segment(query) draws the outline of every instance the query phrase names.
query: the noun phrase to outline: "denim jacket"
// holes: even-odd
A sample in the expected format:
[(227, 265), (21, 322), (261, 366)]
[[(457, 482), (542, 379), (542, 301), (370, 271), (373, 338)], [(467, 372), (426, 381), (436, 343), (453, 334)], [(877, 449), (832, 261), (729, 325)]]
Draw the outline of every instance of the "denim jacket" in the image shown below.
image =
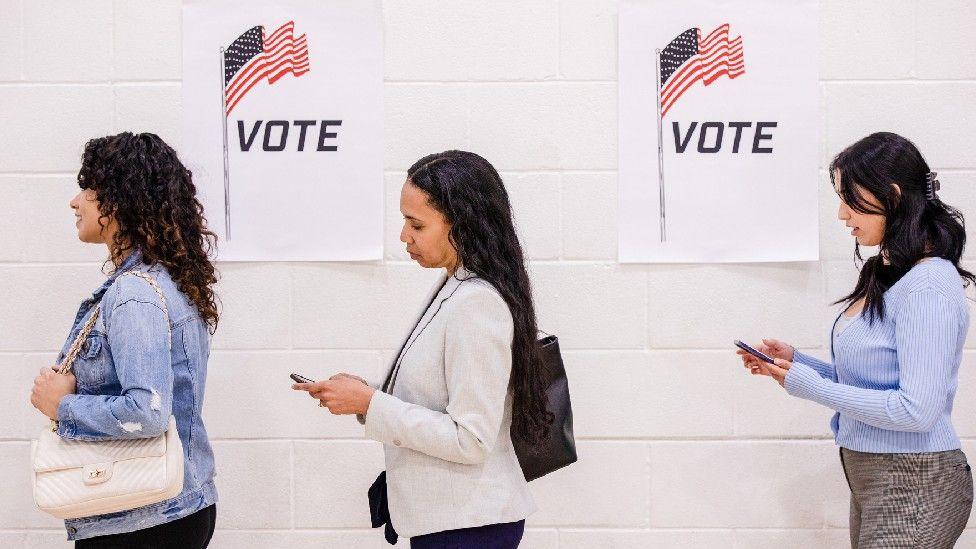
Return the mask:
[[(101, 302), (101, 314), (72, 366), (77, 380), (77, 393), (64, 397), (58, 409), (58, 433), (63, 439), (93, 441), (156, 437), (165, 432), (171, 414), (175, 417), (184, 452), (184, 488), (176, 498), (132, 510), (64, 521), (69, 540), (140, 530), (182, 518), (215, 503), (217, 498), (213, 454), (201, 417), (209, 351), (209, 333), (194, 304), (178, 290), (164, 266), (143, 264), (141, 253), (136, 249), (124, 262), (80, 307), (59, 358), (59, 364), (76, 335), (92, 314), (95, 304)], [(157, 293), (146, 280), (133, 276), (119, 277), (123, 271), (140, 270), (154, 277), (166, 298), (171, 329), (171, 346), (166, 343), (167, 321)]]

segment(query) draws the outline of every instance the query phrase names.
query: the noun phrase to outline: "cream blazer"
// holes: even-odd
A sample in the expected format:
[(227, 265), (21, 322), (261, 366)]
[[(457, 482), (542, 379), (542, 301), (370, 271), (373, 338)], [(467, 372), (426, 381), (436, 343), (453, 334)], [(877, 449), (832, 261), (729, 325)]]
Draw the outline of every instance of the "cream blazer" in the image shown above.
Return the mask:
[(405, 342), (390, 395), (379, 390), (373, 394), (365, 419), (365, 436), (384, 444), (390, 516), (393, 526), (401, 536), (410, 537), (441, 531), (523, 520), (536, 509), (511, 442), (512, 398), (509, 388), (512, 360), (513, 319), (507, 305), (494, 287), (462, 268), (439, 283), (440, 289)]

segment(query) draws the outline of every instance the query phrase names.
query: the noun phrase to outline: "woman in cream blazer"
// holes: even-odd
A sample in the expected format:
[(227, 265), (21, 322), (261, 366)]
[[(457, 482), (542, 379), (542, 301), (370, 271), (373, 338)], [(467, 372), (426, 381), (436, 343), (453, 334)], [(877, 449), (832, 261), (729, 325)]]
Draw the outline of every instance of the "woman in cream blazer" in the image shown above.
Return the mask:
[(514, 228), (508, 196), (497, 172), (487, 161), (473, 153), (450, 151), (421, 158), (409, 171), (400, 198), (405, 223), (400, 237), (412, 259), (424, 267), (446, 269), (381, 385), (370, 386), (351, 375), (340, 374), (327, 381), (294, 386), (307, 391), (336, 414), (361, 414), (367, 437), (383, 443), (386, 461), (386, 484), (390, 526), (411, 540), (411, 548), (468, 547), (508, 549), (519, 546), (526, 518), (536, 509), (512, 445), (512, 435), (535, 441), (546, 433), (552, 420), (546, 410), (536, 336), (536, 322), (523, 254)]

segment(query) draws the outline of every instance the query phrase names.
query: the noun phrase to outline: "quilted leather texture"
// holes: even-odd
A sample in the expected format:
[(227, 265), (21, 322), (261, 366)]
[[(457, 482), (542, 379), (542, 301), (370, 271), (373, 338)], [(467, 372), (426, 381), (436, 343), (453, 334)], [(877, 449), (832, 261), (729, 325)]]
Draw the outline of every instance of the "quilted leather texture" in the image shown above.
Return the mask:
[[(183, 448), (177, 432), (175, 418), (171, 417), (166, 433), (156, 438), (91, 442), (62, 440), (54, 431), (46, 428), (32, 445), (32, 459), (34, 474), (34, 496), (36, 504), (41, 510), (60, 518), (78, 518), (132, 509), (173, 498), (181, 492), (183, 484)], [(96, 464), (110, 475), (106, 481), (93, 484), (86, 484), (86, 476)]]

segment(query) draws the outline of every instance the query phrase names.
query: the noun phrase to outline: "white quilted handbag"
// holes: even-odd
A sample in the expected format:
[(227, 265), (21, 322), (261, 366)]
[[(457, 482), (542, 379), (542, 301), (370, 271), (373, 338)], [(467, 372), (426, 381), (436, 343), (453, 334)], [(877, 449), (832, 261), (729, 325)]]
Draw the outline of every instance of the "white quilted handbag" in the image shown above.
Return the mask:
[[(34, 501), (39, 509), (58, 518), (71, 519), (129, 510), (176, 497), (182, 491), (184, 470), (183, 450), (174, 419), (171, 415), (166, 433), (154, 438), (96, 441), (63, 440), (56, 432), (56, 424), (43, 430), (31, 445)], [(75, 339), (58, 369), (59, 374), (68, 374), (83, 343), (91, 331), (100, 312), (100, 306), (96, 305), (95, 311)], [(127, 271), (123, 275), (132, 275), (145, 279), (157, 293), (169, 318), (164, 295), (153, 277), (138, 271)]]

